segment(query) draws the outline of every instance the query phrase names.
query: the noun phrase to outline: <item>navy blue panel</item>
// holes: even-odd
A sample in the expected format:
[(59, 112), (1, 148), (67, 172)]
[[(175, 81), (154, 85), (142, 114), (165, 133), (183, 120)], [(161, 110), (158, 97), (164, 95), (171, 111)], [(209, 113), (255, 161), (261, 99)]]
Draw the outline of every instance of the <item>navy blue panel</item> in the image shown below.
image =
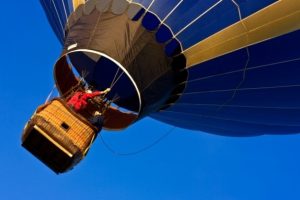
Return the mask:
[(238, 4), (241, 11), (242, 17), (244, 18), (252, 14), (269, 5), (277, 1), (278, 0), (236, 0), (234, 1)]
[[(169, 107), (167, 111), (177, 112), (184, 113), (188, 113), (193, 114), (210, 116), (211, 115), (216, 115), (221, 108), (221, 106), (220, 105), (210, 104), (193, 104), (177, 103), (176, 106)], [(225, 108), (226, 110), (226, 107), (222, 107)]]
[(236, 6), (229, 0), (225, 0), (220, 3), (208, 12), (182, 32), (177, 37), (181, 42), (183, 46), (183, 50), (193, 45), (215, 33), (240, 20), (238, 10)]
[(244, 69), (247, 63), (248, 58), (247, 51), (244, 49), (231, 53), (227, 54), (228, 55), (221, 56), (209, 61), (196, 65), (189, 69), (189, 80), (201, 79), (202, 78), (220, 74), (222, 74), (230, 72), (239, 70)]
[(184, 94), (177, 103), (201, 104), (215, 104), (222, 105), (226, 103), (230, 105), (251, 106), (274, 107), (300, 107), (300, 86), (295, 86), (293, 87), (288, 87), (269, 89), (261, 89), (245, 90), (247, 89), (237, 91), (233, 97), (234, 90), (230, 91), (225, 91), (209, 92), (188, 94)]
[(165, 25), (161, 25), (158, 30), (156, 34), (156, 38), (157, 42), (162, 43), (164, 43), (171, 39), (172, 39), (173, 36), (170, 29), (166, 26)]
[(63, 24), (64, 27), (65, 23), (66, 25), (67, 19), (70, 13), (68, 4), (68, 0), (58, 0), (54, 1), (55, 3), (55, 5), (57, 9), (61, 20)]
[(196, 81), (194, 81), (188, 82), (187, 86), (185, 90), (185, 93), (198, 92), (204, 92), (206, 91), (211, 92), (209, 91), (223, 90), (234, 89), (238, 87), (243, 79), (243, 72), (239, 72), (237, 73), (232, 73), (227, 75), (219, 76), (203, 79)]
[[(223, 92), (215, 92), (199, 93), (183, 94), (179, 100), (178, 103), (197, 104), (215, 104), (222, 105), (230, 99), (231, 99), (234, 93), (234, 91), (225, 91)], [(175, 105), (176, 107), (176, 104)]]
[(167, 23), (172, 29), (174, 33), (178, 32), (184, 27), (213, 6), (215, 4), (220, 0), (184, 0), (172, 14), (166, 21), (166, 25)]
[(212, 91), (219, 90), (234, 89), (243, 80), (242, 84), (239, 87), (239, 89), (250, 88), (250, 89), (270, 87), (284, 87), (290, 85), (300, 85), (299, 75), (300, 73), (300, 58), (288, 62), (271, 65), (248, 69), (246, 72), (245, 79), (243, 79), (243, 70), (233, 73), (224, 74), (216, 76), (212, 76), (205, 78), (200, 79), (196, 79), (193, 81), (189, 81), (186, 88), (185, 93), (195, 92)]
[(245, 80), (242, 85), (241, 88), (248, 88), (271, 87), (279, 87), (289, 85), (300, 85), (300, 81), (299, 77), (300, 71), (300, 57), (296, 60), (284, 63), (277, 64), (269, 66), (260, 67), (256, 68), (252, 68), (248, 70), (247, 71)]
[(180, 1), (181, 0), (160, 0), (158, 1), (154, 1), (154, 2), (150, 8), (150, 11), (154, 12), (157, 16), (159, 16), (162, 21), (173, 9)]
[(134, 21), (138, 21), (142, 16), (144, 14), (145, 10), (144, 8), (141, 8), (138, 13), (134, 16), (132, 20)]
[(159, 27), (160, 21), (153, 13), (148, 13), (150, 12), (146, 13), (142, 21), (142, 24), (147, 30), (152, 31), (156, 29), (157, 29), (158, 25)]
[(209, 117), (225, 118), (227, 119), (247, 122), (268, 124), (269, 125), (283, 125), (281, 126), (287, 125), (300, 126), (300, 107), (292, 108), (284, 107), (286, 108), (276, 107), (242, 107), (226, 105), (227, 106), (207, 105), (201, 105), (183, 104), (179, 104), (175, 107), (171, 107), (168, 111), (172, 111), (196, 115), (201, 115)]
[(165, 51), (166, 55), (170, 57), (178, 54), (181, 52), (181, 46), (177, 39), (172, 39), (165, 47)]
[(236, 105), (241, 105), (260, 106), (269, 107), (267, 106), (282, 107), (296, 107), (300, 106), (300, 86), (295, 87), (281, 88), (270, 89), (252, 90), (243, 90), (239, 91), (235, 97), (231, 102), (231, 104)]
[(174, 125), (179, 127), (191, 129), (201, 130), (216, 134), (230, 136), (252, 136), (264, 134), (279, 134), (300, 133), (300, 126), (280, 126), (268, 125), (252, 123), (247, 123), (243, 122), (224, 119), (208, 117), (196, 115), (185, 114), (181, 113), (167, 112), (156, 113), (150, 116), (160, 120)]
[(40, 2), (42, 5), (46, 14), (48, 20), (56, 36), (59, 40), (62, 44), (63, 43), (64, 37), (64, 31), (61, 24), (60, 23), (56, 14), (55, 9), (53, 5), (54, 4), (48, 1), (47, 3), (45, 0), (40, 0)]
[(204, 123), (201, 120), (198, 124), (194, 121), (189, 121), (191, 120), (184, 117), (174, 119), (169, 117), (166, 117), (160, 114), (153, 114), (149, 117), (153, 117), (153, 118), (158, 120), (175, 126), (178, 127), (194, 130), (202, 131), (218, 135), (229, 136), (241, 137), (244, 136), (255, 136), (262, 135), (262, 134), (250, 132), (250, 131), (245, 130), (242, 132), (241, 130), (237, 129), (230, 130), (213, 125), (208, 125)]
[(57, 1), (51, 1), (52, 3), (53, 8), (51, 9), (55, 9), (52, 11), (56, 11), (54, 13), (60, 25), (61, 22), (61, 24), (63, 31), (67, 20), (68, 15), (67, 12), (67, 6), (64, 2), (60, 0), (55, 0)]
[(250, 60), (248, 69), (249, 68), (254, 67), (262, 65), (266, 65), (272, 63), (282, 62), (283, 61), (295, 59), (300, 57), (300, 43), (298, 42), (300, 37), (300, 31), (296, 31), (291, 33), (257, 44), (249, 47), (250, 55)]

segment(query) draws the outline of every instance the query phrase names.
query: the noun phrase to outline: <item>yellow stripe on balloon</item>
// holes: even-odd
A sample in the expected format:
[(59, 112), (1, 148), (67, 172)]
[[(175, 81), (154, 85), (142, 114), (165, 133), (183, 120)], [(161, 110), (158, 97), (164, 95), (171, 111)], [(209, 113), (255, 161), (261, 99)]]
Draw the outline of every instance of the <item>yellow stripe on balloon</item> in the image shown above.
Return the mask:
[(77, 7), (82, 4), (85, 4), (85, 0), (73, 0), (72, 3), (73, 1), (73, 7), (75, 11)]
[(215, 58), (248, 46), (273, 38), (296, 30), (300, 29), (300, 0), (281, 0), (261, 10), (209, 37), (201, 41), (200, 42), (184, 51), (184, 53), (187, 59), (187, 67), (191, 67), (195, 65)]

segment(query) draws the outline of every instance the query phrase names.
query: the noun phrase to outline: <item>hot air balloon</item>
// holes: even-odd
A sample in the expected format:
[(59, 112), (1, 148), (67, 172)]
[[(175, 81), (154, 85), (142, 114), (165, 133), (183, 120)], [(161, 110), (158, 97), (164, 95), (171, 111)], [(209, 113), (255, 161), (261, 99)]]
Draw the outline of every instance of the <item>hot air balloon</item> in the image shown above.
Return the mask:
[(111, 130), (122, 130), (147, 116), (178, 127), (226, 136), (255, 136), (265, 134), (291, 134), (300, 132), (300, 30), (300, 1), (296, 0), (134, 0), (40, 0), (49, 22), (63, 49), (54, 67), (54, 79), (62, 100), (66, 99), (70, 90), (78, 85), (80, 75), (88, 84), (99, 90), (112, 88), (106, 98), (112, 101), (105, 113), (104, 128)]

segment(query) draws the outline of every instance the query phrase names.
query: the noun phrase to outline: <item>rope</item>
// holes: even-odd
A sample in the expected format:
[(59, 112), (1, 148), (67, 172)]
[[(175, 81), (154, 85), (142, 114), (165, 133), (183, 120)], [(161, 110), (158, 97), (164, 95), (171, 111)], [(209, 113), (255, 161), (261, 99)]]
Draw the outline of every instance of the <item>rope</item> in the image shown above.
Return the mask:
[(123, 75), (124, 73), (124, 70), (118, 77), (115, 81), (115, 83), (114, 81), (111, 85), (111, 90)]
[(53, 93), (56, 88), (56, 86), (55, 83), (52, 89), (47, 97), (46, 101), (45, 102), (45, 103), (49, 102), (50, 99), (53, 94)]
[(118, 68), (116, 73), (115, 74), (115, 75), (111, 83), (110, 88), (112, 88), (112, 86), (113, 86), (118, 73), (120, 69), (121, 68)]
[(152, 143), (138, 150), (131, 152), (126, 153), (118, 152), (111, 147), (104, 139), (101, 133), (100, 136), (102, 142), (108, 151), (109, 151), (115, 155), (120, 156), (129, 156), (136, 155), (140, 153), (144, 152), (151, 148), (160, 142), (172, 133), (176, 128), (177, 127), (173, 127), (164, 134)]

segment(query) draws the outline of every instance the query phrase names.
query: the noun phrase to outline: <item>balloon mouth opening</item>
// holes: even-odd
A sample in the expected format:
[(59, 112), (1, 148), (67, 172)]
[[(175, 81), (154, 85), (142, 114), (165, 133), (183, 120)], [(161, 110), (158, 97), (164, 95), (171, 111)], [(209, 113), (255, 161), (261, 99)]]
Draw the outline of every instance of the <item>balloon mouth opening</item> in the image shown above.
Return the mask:
[(54, 76), (57, 88), (62, 99), (67, 98), (71, 91), (78, 86), (80, 81), (82, 80), (94, 89), (102, 91), (107, 88), (111, 88), (111, 91), (107, 94), (106, 98), (112, 102), (110, 107), (107, 112), (107, 123), (103, 125), (105, 129), (112, 130), (121, 130), (126, 128), (137, 120), (141, 111), (142, 105), (141, 96), (137, 86), (133, 79), (123, 66), (112, 58), (103, 53), (91, 50), (83, 49), (80, 49), (71, 51), (64, 54), (56, 61), (54, 68)]
[(122, 65), (122, 64), (115, 60), (111, 57), (103, 53), (97, 51), (85, 49), (80, 49), (68, 52), (66, 55), (67, 61), (73, 72), (75, 76), (79, 77), (95, 89), (102, 91), (110, 87), (111, 91), (107, 94), (107, 98), (110, 100), (122, 110), (125, 111), (130, 111), (139, 114), (141, 110), (142, 106), (141, 95), (136, 83), (129, 73)]

